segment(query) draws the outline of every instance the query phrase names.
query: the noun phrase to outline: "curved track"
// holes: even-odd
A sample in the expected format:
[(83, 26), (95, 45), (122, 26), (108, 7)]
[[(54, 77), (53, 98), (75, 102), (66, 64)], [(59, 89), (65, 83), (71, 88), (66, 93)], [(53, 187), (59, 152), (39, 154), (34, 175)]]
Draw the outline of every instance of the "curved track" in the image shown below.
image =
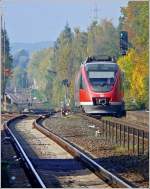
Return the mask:
[(30, 182), (32, 187), (38, 187), (45, 188), (45, 184), (43, 182), (41, 178), (37, 172), (32, 164), (32, 162), (31, 162), (29, 157), (27, 155), (22, 146), (16, 137), (13, 133), (12, 131), (9, 127), (12, 123), (18, 121), (16, 120), (21, 120), (26, 118), (28, 116), (24, 115), (22, 115), (17, 117), (16, 117), (4, 123), (4, 126), (7, 133), (11, 139), (11, 143), (12, 141), (14, 148), (15, 146), (15, 150), (16, 150), (19, 157), (20, 158), (21, 158), (24, 168), (28, 178), (29, 178)]
[[(39, 180), (33, 183), (32, 182), (32, 186), (41, 187), (89, 187), (103, 188), (112, 186), (113, 187), (130, 187), (130, 186), (104, 169), (78, 149), (68, 143), (58, 136), (54, 135), (40, 125), (35, 121), (34, 125), (38, 130), (32, 128), (33, 117), (22, 116), (11, 120), (5, 124), (6, 129), (13, 138), (13, 142), (15, 142), (16, 149), (19, 150), (19, 153), (23, 161), (31, 174), (30, 173), (32, 179), (34, 174), (34, 181)], [(63, 148), (71, 153), (75, 157), (73, 157), (65, 151), (58, 145), (62, 144)], [(46, 135), (52, 137), (55, 142), (52, 141), (45, 136)], [(40, 132), (37, 130), (43, 131), (44, 135)], [(91, 169), (94, 173), (90, 172)], [(20, 147), (23, 146), (23, 149)], [(57, 144), (55, 143), (57, 140)], [(95, 176), (98, 175), (99, 177)], [(102, 179), (98, 178), (101, 177)]]

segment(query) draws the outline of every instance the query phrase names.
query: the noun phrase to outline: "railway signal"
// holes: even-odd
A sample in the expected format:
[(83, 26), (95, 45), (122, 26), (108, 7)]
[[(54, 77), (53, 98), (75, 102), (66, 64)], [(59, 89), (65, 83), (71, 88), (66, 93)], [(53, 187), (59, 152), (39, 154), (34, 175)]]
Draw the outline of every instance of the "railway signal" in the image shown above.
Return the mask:
[(69, 108), (70, 110), (69, 106), (70, 102), (69, 96), (69, 92), (70, 82), (68, 79), (64, 79), (63, 81), (62, 79), (62, 85), (66, 86), (65, 87), (65, 94), (63, 107), (61, 108), (63, 116), (64, 115), (68, 115), (70, 111)]
[(121, 53), (123, 56), (127, 54), (126, 53), (128, 49), (128, 32), (126, 31), (121, 31), (120, 34), (120, 47)]

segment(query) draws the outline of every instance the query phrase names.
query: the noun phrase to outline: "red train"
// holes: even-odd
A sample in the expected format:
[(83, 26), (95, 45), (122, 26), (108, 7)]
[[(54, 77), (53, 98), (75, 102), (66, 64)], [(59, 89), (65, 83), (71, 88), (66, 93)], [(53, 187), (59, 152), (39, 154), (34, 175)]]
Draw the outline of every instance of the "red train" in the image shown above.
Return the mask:
[(75, 82), (75, 104), (77, 107), (81, 107), (84, 111), (85, 112), (89, 114), (111, 114), (117, 116), (121, 116), (125, 114), (125, 107), (123, 98), (124, 94), (123, 87), (123, 79), (124, 75), (119, 68), (119, 66), (114, 62), (113, 62), (111, 57), (107, 57), (103, 56), (105, 57), (88, 57), (85, 62), (84, 61), (81, 65), (79, 72), (77, 74)]

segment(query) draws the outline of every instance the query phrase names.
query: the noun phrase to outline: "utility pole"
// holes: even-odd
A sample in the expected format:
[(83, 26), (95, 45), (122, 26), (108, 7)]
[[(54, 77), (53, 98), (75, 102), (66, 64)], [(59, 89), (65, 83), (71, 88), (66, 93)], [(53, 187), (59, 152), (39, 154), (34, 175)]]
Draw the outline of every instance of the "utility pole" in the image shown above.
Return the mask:
[(1, 74), (2, 64), (2, 19), (1, 10), (0, 13), (0, 66), (1, 64), (0, 68), (0, 72)]
[(95, 8), (93, 9), (94, 15), (94, 20), (96, 20), (97, 22), (98, 16), (98, 11), (97, 4), (95, 4)]
[(5, 111), (6, 109), (6, 103), (5, 88), (6, 82), (5, 71), (6, 55), (5, 49), (6, 51), (5, 44), (6, 41), (5, 36), (6, 38), (5, 33), (5, 25), (4, 16), (2, 8), (3, 8), (2, 5), (2, 0), (0, 0), (0, 18), (1, 16), (0, 20), (1, 24), (0, 22), (1, 29), (0, 27), (0, 39), (1, 37), (0, 44), (0, 57), (1, 69), (3, 70), (0, 70), (2, 75), (1, 76), (2, 80), (3, 78), (3, 84), (1, 89), (2, 97), (1, 97), (3, 101), (4, 109)]
[(3, 20), (3, 54), (4, 52), (3, 61), (3, 71), (4, 77), (3, 75), (4, 79), (4, 87), (3, 91), (4, 103), (4, 110), (5, 112), (7, 108), (6, 107), (6, 95), (5, 95), (6, 81), (5, 69), (6, 59), (6, 46), (5, 48), (6, 43), (6, 39), (5, 36), (6, 38), (5, 33), (5, 20)]
[(96, 2), (95, 1), (95, 5), (93, 6), (95, 6), (93, 10), (93, 15), (94, 21), (98, 21), (98, 13), (100, 10), (99, 11), (98, 6)]
[[(2, 12), (1, 1), (0, 2), (0, 69), (0, 73), (2, 73), (3, 70), (2, 71), (1, 69), (4, 69), (2, 67), (2, 60), (3, 62), (2, 57), (2, 34), (3, 20), (3, 16)], [(2, 92), (1, 90), (1, 95), (3, 91), (3, 88), (1, 88)], [(3, 97), (4, 96), (1, 96), (1, 100)], [(1, 75), (1, 79), (2, 79), (2, 75)]]

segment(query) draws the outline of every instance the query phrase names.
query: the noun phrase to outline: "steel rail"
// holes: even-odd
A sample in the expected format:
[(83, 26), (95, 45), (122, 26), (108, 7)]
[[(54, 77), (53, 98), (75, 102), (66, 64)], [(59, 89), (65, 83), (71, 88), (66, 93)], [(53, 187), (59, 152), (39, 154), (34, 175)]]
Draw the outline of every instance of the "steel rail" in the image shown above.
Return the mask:
[(13, 146), (15, 144), (17, 152), (18, 152), (23, 162), (23, 164), (28, 171), (28, 173), (27, 173), (30, 179), (31, 183), (33, 183), (34, 188), (35, 187), (46, 188), (46, 187), (40, 176), (38, 174), (31, 162), (27, 155), (20, 144), (16, 137), (14, 135), (9, 127), (10, 123), (19, 119), (19, 120), (27, 117), (26, 115), (22, 115), (11, 119), (6, 122), (4, 122), (4, 127), (6, 130), (6, 131), (11, 137), (14, 143), (13, 142)]
[(40, 121), (44, 120), (44, 117), (41, 117), (34, 121), (33, 126), (35, 128), (51, 139), (58, 144), (67, 151), (71, 154), (76, 158), (79, 159), (88, 166), (89, 169), (105, 182), (109, 184), (111, 186), (116, 188), (117, 187), (126, 188), (130, 188), (135, 187), (128, 184), (116, 176), (112, 174), (112, 173), (108, 171), (100, 165), (97, 163), (92, 159), (76, 148), (67, 141), (59, 136), (53, 133), (46, 128), (38, 122), (42, 122)]

